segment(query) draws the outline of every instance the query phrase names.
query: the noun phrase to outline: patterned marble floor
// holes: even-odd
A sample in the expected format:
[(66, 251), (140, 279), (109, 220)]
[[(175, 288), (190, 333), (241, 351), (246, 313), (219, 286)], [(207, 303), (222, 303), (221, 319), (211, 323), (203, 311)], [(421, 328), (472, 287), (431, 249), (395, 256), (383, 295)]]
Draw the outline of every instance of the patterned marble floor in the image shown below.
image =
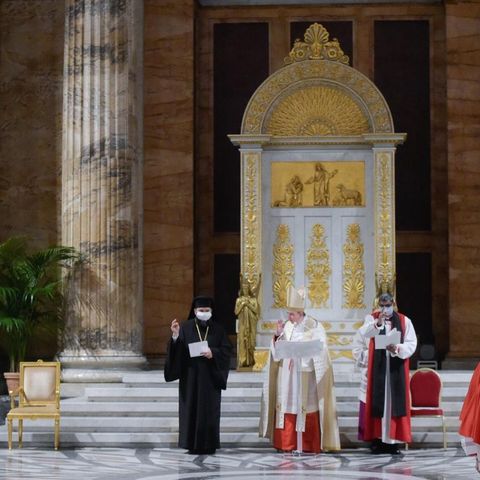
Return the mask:
[(19, 480), (25, 479), (44, 480), (154, 480), (222, 479), (237, 480), (263, 479), (282, 480), (288, 478), (301, 479), (356, 480), (399, 480), (416, 479), (443, 480), (472, 480), (480, 477), (474, 467), (474, 460), (465, 456), (461, 449), (451, 448), (447, 450), (412, 450), (400, 456), (381, 455), (373, 456), (363, 449), (342, 451), (338, 454), (325, 454), (309, 457), (289, 457), (276, 453), (270, 449), (221, 449), (214, 455), (191, 456), (178, 449), (152, 449), (88, 448), (56, 451), (29, 448), (18, 450), (0, 450), (0, 479)]

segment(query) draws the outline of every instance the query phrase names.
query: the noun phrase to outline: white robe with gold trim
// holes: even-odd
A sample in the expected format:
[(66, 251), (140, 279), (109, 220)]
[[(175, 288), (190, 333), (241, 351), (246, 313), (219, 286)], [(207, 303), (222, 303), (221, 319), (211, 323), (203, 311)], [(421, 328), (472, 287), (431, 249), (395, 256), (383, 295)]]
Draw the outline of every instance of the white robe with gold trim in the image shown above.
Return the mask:
[(321, 450), (326, 451), (340, 450), (340, 442), (336, 409), (333, 369), (328, 350), (326, 333), (321, 323), (311, 317), (307, 317), (297, 326), (288, 320), (285, 325), (284, 332), (276, 341), (304, 341), (320, 339), (325, 347), (315, 358), (302, 360), (303, 389), (302, 402), (301, 408), (297, 405), (296, 384), (297, 368), (289, 368), (290, 359), (275, 361), (275, 343), (272, 339), (269, 360), (266, 367), (266, 375), (262, 395), (259, 434), (263, 437), (269, 437), (273, 442), (274, 428), (283, 428), (283, 421), (285, 413), (297, 413), (296, 431), (304, 431), (305, 425), (306, 413), (319, 412), (321, 439)]

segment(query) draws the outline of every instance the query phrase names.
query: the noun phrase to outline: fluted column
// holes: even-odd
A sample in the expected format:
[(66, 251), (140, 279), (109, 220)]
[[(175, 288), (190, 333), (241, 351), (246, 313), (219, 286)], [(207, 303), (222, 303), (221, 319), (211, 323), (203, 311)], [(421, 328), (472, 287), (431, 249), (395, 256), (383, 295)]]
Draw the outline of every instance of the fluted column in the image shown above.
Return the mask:
[(143, 2), (135, 0), (66, 0), (62, 174), (62, 244), (75, 246), (84, 254), (85, 260), (72, 276), (67, 294), (67, 324), (64, 349), (60, 357), (65, 367), (126, 368), (143, 364), (142, 347), (142, 173), (142, 115), (141, 82)]

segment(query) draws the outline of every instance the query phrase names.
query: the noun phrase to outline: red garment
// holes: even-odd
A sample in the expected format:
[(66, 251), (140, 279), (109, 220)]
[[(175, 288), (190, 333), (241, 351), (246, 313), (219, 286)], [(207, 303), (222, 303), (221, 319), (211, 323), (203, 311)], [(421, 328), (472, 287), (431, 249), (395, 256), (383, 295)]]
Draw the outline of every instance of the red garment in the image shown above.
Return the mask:
[(476, 443), (480, 445), (480, 362), (476, 368), (471, 379), (468, 392), (465, 398), (460, 416), (461, 424), (459, 432), (462, 436), (470, 438)]
[[(296, 414), (286, 413), (284, 416), (284, 429), (279, 429), (275, 428), (273, 443), (274, 448), (285, 451), (291, 451), (297, 449)], [(302, 435), (302, 440), (303, 444), (302, 451), (306, 452), (317, 453), (321, 453), (321, 438), (319, 412), (306, 413), (306, 417), (305, 430)]]
[[(382, 438), (382, 418), (376, 418), (371, 416), (372, 404), (373, 380), (374, 371), (373, 371), (375, 347), (374, 338), (370, 338), (369, 348), (367, 393), (365, 415), (365, 424), (364, 441), (370, 441), (376, 438)], [(392, 417), (390, 425), (390, 438), (400, 442), (411, 443), (410, 403), (409, 384), (409, 359), (404, 360), (405, 378), (406, 383), (405, 388), (407, 416)], [(404, 337), (406, 326), (405, 317), (402, 313), (398, 313), (400, 320), (402, 334)], [(376, 312), (372, 315), (376, 319), (380, 314)]]

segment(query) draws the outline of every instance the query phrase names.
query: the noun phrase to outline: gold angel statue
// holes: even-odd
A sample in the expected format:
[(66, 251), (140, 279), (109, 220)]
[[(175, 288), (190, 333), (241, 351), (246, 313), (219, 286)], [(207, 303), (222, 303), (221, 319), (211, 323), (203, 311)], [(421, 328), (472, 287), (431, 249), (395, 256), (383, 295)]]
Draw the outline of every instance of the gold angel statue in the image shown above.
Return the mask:
[(249, 281), (244, 275), (240, 274), (240, 286), (239, 295), (236, 301), (235, 308), (235, 313), (239, 322), (237, 340), (237, 368), (251, 367), (255, 364), (254, 351), (255, 353), (257, 323), (260, 313), (260, 309), (258, 297), (261, 275), (252, 281)]

